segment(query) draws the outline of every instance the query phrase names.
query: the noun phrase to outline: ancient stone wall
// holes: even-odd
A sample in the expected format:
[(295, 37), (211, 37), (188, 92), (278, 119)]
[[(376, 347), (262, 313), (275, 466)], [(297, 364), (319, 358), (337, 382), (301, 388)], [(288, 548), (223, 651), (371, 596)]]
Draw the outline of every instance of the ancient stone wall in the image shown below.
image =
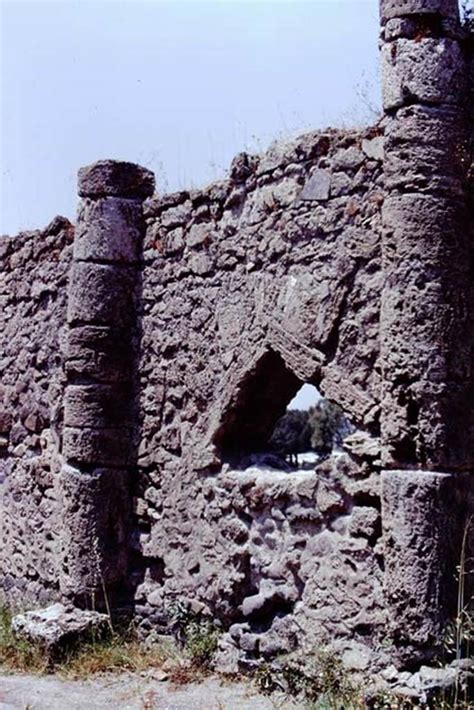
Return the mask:
[[(452, 618), (460, 535), (473, 498), (472, 393), (473, 300), (472, 283), (472, 71), (472, 50), (460, 28), (455, 0), (383, 0), (380, 5), (384, 117), (372, 129), (316, 132), (273, 146), (260, 157), (241, 153), (233, 161), (227, 179), (200, 190), (153, 196), (153, 175), (138, 166), (104, 160), (80, 172), (80, 203), (76, 229), (60, 217), (45, 230), (2, 240), (2, 394), (0, 454), (1, 594), (8, 602), (41, 603), (52, 597), (99, 602), (105, 586), (113, 603), (131, 609), (143, 634), (167, 632), (172, 605), (178, 602), (222, 625), (219, 665), (232, 671), (295, 648), (310, 648), (330, 641), (350, 665), (413, 664), (431, 659), (441, 647), (447, 621)], [(253, 464), (265, 451), (272, 428), (302, 383), (311, 383), (342, 408), (354, 427), (342, 451), (310, 469), (291, 472)]]
[(61, 349), (61, 337), (65, 323), (67, 285), (74, 232), (73, 226), (64, 218), (57, 218), (42, 232), (27, 232), (13, 238), (0, 237), (0, 248), (2, 269), (0, 273), (0, 346), (1, 350), (0, 419), (0, 596), (15, 604), (43, 603), (58, 594), (62, 555), (60, 489), (58, 485), (60, 443), (62, 423), (63, 379)]
[[(379, 428), (378, 320), (381, 285), (380, 256), (380, 212), (383, 195), (381, 128), (366, 131), (315, 133), (276, 147), (261, 157), (240, 155), (233, 162), (230, 179), (206, 190), (150, 199), (145, 205), (147, 228), (144, 248), (141, 380), (141, 431), (135, 506), (136, 522), (137, 610), (151, 630), (172, 600), (197, 598), (226, 623), (235, 622), (228, 647), (275, 652), (297, 641), (302, 627), (310, 636), (347, 636), (346, 629), (367, 635), (380, 625), (381, 571), (377, 550), (380, 534), (377, 439)], [(234, 471), (236, 453), (259, 452), (286, 406), (303, 382), (315, 383), (326, 396), (342, 405), (350, 419), (366, 433), (369, 456), (363, 464), (347, 455), (322, 465), (318, 475)]]

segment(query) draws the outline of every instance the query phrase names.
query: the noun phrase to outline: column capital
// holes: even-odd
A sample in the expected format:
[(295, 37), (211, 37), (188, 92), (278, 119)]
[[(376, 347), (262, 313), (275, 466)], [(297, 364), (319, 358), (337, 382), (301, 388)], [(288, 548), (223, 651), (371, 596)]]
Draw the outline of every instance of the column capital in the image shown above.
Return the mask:
[(97, 198), (107, 196), (144, 199), (152, 195), (155, 189), (155, 180), (153, 172), (134, 163), (114, 160), (101, 160), (82, 168), (78, 171), (78, 192), (81, 197)]
[(390, 19), (414, 15), (421, 15), (425, 14), (438, 15), (445, 18), (459, 19), (459, 9), (457, 0), (380, 0), (380, 18), (383, 25)]

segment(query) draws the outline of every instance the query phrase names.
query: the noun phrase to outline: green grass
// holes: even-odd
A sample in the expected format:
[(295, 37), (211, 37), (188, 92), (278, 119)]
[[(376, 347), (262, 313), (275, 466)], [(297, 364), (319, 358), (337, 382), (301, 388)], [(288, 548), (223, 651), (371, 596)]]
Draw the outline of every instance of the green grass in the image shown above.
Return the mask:
[(13, 633), (11, 629), (11, 613), (6, 607), (0, 607), (0, 668), (3, 670), (9, 670), (13, 671), (41, 673), (47, 672), (49, 661), (40, 647), (18, 638)]

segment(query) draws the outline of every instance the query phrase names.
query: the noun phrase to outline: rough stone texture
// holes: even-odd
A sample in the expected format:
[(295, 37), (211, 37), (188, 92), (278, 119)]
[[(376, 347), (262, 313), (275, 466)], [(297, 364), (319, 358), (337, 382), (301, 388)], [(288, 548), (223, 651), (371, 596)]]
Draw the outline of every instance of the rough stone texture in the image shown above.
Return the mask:
[(459, 6), (457, 0), (380, 0), (380, 16), (383, 23), (393, 18), (416, 15), (432, 14), (454, 19), (459, 18)]
[(113, 429), (109, 428), (85, 427), (71, 427), (65, 426), (63, 432), (63, 445), (62, 449), (65, 459), (76, 464), (116, 466), (130, 466), (133, 462), (132, 443), (131, 445), (132, 430), (122, 427)]
[[(144, 632), (161, 624), (167, 606), (175, 599), (200, 599), (215, 617), (232, 626), (223, 643), (234, 665), (258, 651), (268, 659), (308, 638), (315, 643), (332, 638), (371, 638), (374, 645), (383, 624), (381, 559), (379, 555), (380, 524), (377, 464), (362, 455), (356, 462), (346, 455), (320, 466), (316, 474), (221, 470), (222, 464), (261, 449), (275, 422), (303, 382), (311, 382), (344, 407), (351, 421), (377, 440), (379, 410), (378, 325), (381, 286), (379, 233), (383, 186), (380, 161), (369, 158), (361, 149), (362, 142), (379, 136), (378, 128), (361, 133), (311, 133), (289, 144), (272, 148), (267, 155), (247, 160), (246, 177), (220, 183), (207, 190), (146, 201), (147, 232), (144, 247), (141, 379), (141, 431), (135, 501), (136, 607)], [(332, 181), (343, 174), (348, 182), (344, 194), (327, 196), (324, 203), (300, 198), (321, 163)], [(181, 226), (179, 248), (176, 243), (176, 220), (167, 213), (177, 214), (185, 207), (189, 222)], [(195, 273), (195, 256), (207, 261), (206, 273)]]
[[(470, 159), (467, 128), (464, 49), (457, 40), (447, 38), (435, 15), (427, 25), (423, 17), (412, 17), (418, 31), (412, 39), (385, 40), (382, 47), (382, 68), (386, 115), (384, 170), (388, 194), (383, 205), (383, 260), (385, 276), (381, 315), (381, 344), (384, 364), (382, 433), (385, 465), (390, 468), (423, 467), (433, 470), (472, 469), (472, 418), (469, 414), (473, 388), (471, 361), (472, 284), (468, 207), (466, 196), (466, 170)], [(398, 16), (406, 15), (404, 3), (396, 3)], [(430, 2), (417, 3), (432, 13)], [(458, 427), (459, 417), (464, 417), (464, 427)]]
[(448, 38), (439, 39), (427, 37), (417, 41), (402, 38), (382, 47), (382, 71), (383, 103), (385, 110), (393, 110), (406, 104), (420, 102), (432, 105), (456, 103), (465, 78), (461, 49), (458, 42)]
[(136, 277), (135, 270), (128, 267), (82, 262), (75, 262), (71, 270), (67, 317), (70, 324), (89, 324), (122, 327), (132, 326), (134, 320), (133, 293)]
[[(2, 455), (3, 595), (12, 600), (23, 589), (25, 600), (61, 593), (82, 603), (99, 589), (100, 579), (133, 609), (142, 633), (167, 632), (170, 606), (176, 600), (217, 620), (225, 628), (218, 655), (221, 668), (253, 667), (258, 656), (270, 660), (282, 652), (333, 641), (348, 667), (376, 667), (392, 659), (408, 664), (433, 657), (449, 615), (453, 584), (444, 562), (455, 559), (461, 525), (474, 497), (468, 485), (454, 498), (473, 465), (472, 288), (472, 177), (466, 80), (469, 55), (450, 3), (418, 2), (383, 3), (384, 120), (369, 130), (312, 132), (286, 143), (275, 143), (263, 156), (237, 155), (227, 179), (203, 189), (151, 196), (151, 175), (137, 166), (103, 162), (81, 171), (79, 216), (72, 269), (70, 265), (70, 225), (56, 219), (43, 234), (0, 242), (5, 265), (1, 293), (6, 299), (4, 408), (0, 413), (0, 451)], [(341, 452), (309, 471), (288, 472), (272, 469), (264, 447), (274, 424), (303, 382), (315, 384), (327, 398), (340, 404), (355, 428)], [(382, 648), (388, 619), (394, 644), (389, 653)], [(397, 473), (385, 475), (384, 502), (381, 506), (381, 467)]]
[(64, 377), (61, 371), (61, 346), (66, 314), (66, 295), (74, 229), (65, 218), (57, 218), (43, 231), (23, 233), (14, 238), (0, 237), (1, 270), (0, 275), (0, 372), (0, 598), (16, 604), (44, 604), (57, 596), (62, 551), (61, 534), (61, 493), (58, 483), (60, 463), (58, 454), (62, 432), (62, 404)]
[(438, 471), (473, 471), (472, 368), (472, 230), (466, 177), (472, 154), (469, 139), (466, 50), (458, 25), (444, 21), (447, 16), (457, 14), (457, 3), (423, 2), (381, 3), (382, 19), (410, 17), (408, 21), (388, 23), (382, 34), (382, 73), (383, 101), (386, 114), (384, 170), (387, 190), (382, 213), (382, 256), (384, 275), (381, 309), (382, 413), (381, 419), (382, 461), (384, 466), (382, 519), (384, 530), (385, 589), (395, 656), (399, 663), (415, 663), (441, 653), (447, 622), (454, 617), (455, 570), (465, 516), (461, 500), (455, 498), (462, 476), (432, 473)]
[(66, 341), (65, 366), (67, 382), (64, 398), (64, 425), (62, 454), (67, 465), (63, 466), (61, 480), (64, 499), (64, 519), (67, 523), (64, 537), (65, 563), (60, 582), (62, 593), (77, 603), (86, 604), (90, 598), (106, 603), (105, 594), (116, 604), (116, 597), (110, 597), (112, 589), (121, 597), (128, 570), (131, 511), (130, 469), (136, 462), (136, 374), (139, 328), (137, 317), (141, 278), (139, 264), (142, 249), (143, 221), (142, 200), (153, 191), (154, 175), (139, 166), (111, 161), (102, 161), (79, 171), (79, 193), (88, 197), (79, 204), (78, 222), (68, 289), (68, 337)]
[(398, 659), (402, 664), (407, 661), (415, 664), (418, 654), (422, 659), (434, 656), (441, 651), (445, 633), (445, 620), (454, 609), (456, 588), (454, 584), (461, 546), (457, 528), (456, 511), (462, 510), (462, 500), (469, 479), (459, 478), (454, 474), (406, 471), (384, 471), (382, 477), (382, 513), (384, 540), (384, 549), (391, 551), (385, 558), (385, 588), (389, 609), (390, 630), (397, 649)]
[(82, 381), (104, 383), (129, 382), (131, 377), (130, 364), (132, 357), (132, 345), (129, 332), (127, 329), (88, 325), (76, 327), (67, 331), (65, 351), (65, 369), (72, 381)]
[(94, 611), (79, 610), (72, 607), (67, 607), (59, 602), (45, 609), (37, 611), (31, 611), (15, 616), (12, 620), (12, 629), (16, 635), (29, 641), (41, 644), (47, 652), (53, 654), (70, 644), (93, 635), (102, 633), (107, 627), (109, 621), (107, 616)]
[(153, 194), (155, 186), (154, 173), (136, 164), (122, 161), (110, 160), (102, 160), (80, 169), (78, 179), (78, 194), (82, 197), (100, 198), (106, 196), (112, 196), (124, 198), (145, 198)]
[(63, 533), (64, 545), (68, 555), (68, 563), (61, 581), (62, 591), (75, 599), (84, 599), (87, 603), (101, 585), (106, 582), (109, 593), (116, 582), (121, 580), (126, 572), (128, 559), (127, 542), (129, 534), (127, 523), (130, 516), (131, 499), (127, 471), (118, 469), (94, 469), (90, 474), (70, 466), (64, 465), (59, 473), (63, 493), (64, 519), (71, 524), (66, 525)]
[(83, 261), (102, 261), (114, 263), (132, 263), (138, 261), (140, 253), (142, 210), (140, 200), (109, 198), (94, 200), (86, 199), (82, 201), (78, 216), (78, 228), (75, 235), (74, 248), (74, 258)]

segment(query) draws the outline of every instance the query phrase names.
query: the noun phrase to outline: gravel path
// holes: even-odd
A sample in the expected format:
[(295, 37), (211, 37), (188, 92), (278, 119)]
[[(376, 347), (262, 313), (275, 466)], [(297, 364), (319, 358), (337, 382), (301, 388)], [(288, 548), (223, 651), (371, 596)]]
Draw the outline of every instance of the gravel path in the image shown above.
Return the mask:
[(105, 676), (86, 681), (65, 680), (54, 676), (0, 675), (0, 710), (113, 710), (118, 709), (131, 710), (303, 710), (305, 706), (282, 699), (270, 699), (257, 693), (249, 683), (224, 683), (217, 678), (211, 677), (201, 682), (173, 689), (167, 681), (161, 682), (148, 675), (142, 676), (125, 674)]

